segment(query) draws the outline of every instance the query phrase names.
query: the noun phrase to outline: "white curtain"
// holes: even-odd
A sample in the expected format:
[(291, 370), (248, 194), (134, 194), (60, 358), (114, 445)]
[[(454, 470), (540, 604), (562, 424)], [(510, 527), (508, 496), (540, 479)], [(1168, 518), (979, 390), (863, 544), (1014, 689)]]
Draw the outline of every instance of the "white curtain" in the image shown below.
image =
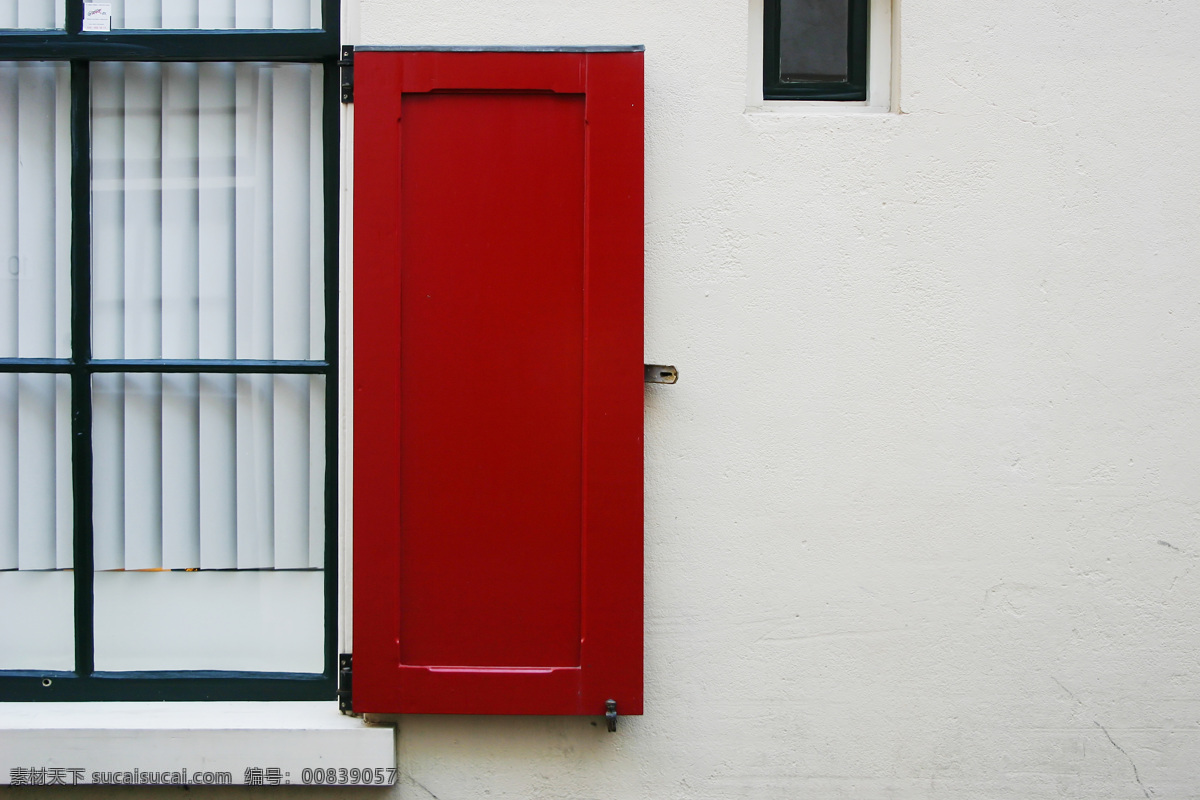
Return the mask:
[(305, 29), (321, 27), (321, 0), (112, 0), (112, 29)]
[[(93, 64), (93, 275), (94, 353), (97, 358), (323, 359), (321, 68), (308, 65)], [(324, 379), (307, 376), (109, 374), (93, 378), (95, 569), (318, 569), (324, 562)]]

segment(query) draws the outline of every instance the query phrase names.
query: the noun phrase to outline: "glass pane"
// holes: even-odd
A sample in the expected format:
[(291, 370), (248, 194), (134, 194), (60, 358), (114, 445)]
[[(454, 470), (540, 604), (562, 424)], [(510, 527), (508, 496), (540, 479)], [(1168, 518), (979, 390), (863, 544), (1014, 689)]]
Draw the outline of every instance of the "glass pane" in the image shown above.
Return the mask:
[(61, 0), (3, 0), (0, 4), (0, 28), (15, 29), (62, 29), (65, 25), (65, 3)]
[(210, 2), (203, 0), (112, 0), (112, 29), (313, 29), (321, 27), (321, 0), (217, 0)]
[(67, 376), (42, 374), (0, 374), (0, 610), (0, 669), (34, 669), (69, 670), (74, 668), (72, 565), (72, 534), (70, 381)]
[[(102, 374), (93, 377), (94, 523), (97, 669), (266, 669), (288, 671), (320, 671), (322, 659), (325, 461), (325, 380), (322, 376)], [(172, 614), (195, 628), (189, 635), (167, 624)]]
[(20, 613), (0, 613), (0, 670), (41, 670), (70, 671), (74, 669), (74, 652), (73, 573), (69, 571), (0, 571), (0, 609), (20, 609)]
[(95, 667), (102, 671), (185, 670), (231, 670), (320, 673), (323, 668), (323, 574), (319, 572), (111, 572), (95, 574)]
[(323, 270), (322, 78), (320, 65), (94, 63), (93, 68), (93, 349), (97, 358), (320, 359), (324, 357)]
[(781, 0), (780, 79), (785, 82), (844, 81), (848, 75), (849, 0)]
[(70, 178), (69, 67), (65, 64), (29, 62), (0, 62), (0, 357), (68, 357), (70, 345)]
[(0, 374), (0, 570), (42, 570), (69, 569), (72, 565), (72, 529), (70, 379), (60, 374)]

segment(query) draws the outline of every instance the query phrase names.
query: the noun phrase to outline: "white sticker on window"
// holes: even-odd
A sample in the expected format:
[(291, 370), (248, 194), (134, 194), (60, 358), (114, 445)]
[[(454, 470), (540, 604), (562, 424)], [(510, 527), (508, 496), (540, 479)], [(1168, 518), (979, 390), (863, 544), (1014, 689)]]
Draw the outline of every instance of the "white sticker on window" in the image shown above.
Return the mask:
[(109, 32), (111, 28), (111, 3), (100, 3), (84, 2), (83, 32)]

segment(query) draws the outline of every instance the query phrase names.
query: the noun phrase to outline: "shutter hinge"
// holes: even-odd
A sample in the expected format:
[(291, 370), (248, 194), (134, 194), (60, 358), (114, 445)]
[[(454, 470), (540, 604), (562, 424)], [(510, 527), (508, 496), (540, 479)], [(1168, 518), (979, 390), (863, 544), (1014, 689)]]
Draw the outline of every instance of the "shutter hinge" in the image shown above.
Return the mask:
[(339, 655), (339, 662), (337, 691), (339, 711), (348, 715), (353, 715), (352, 700), (352, 654), (344, 653)]
[(606, 709), (605, 717), (608, 732), (616, 732), (617, 726), (617, 705), (615, 700), (609, 699), (605, 703)]
[(341, 69), (340, 77), (341, 103), (353, 103), (354, 99), (354, 45), (342, 45), (341, 50), (341, 57), (337, 64)]

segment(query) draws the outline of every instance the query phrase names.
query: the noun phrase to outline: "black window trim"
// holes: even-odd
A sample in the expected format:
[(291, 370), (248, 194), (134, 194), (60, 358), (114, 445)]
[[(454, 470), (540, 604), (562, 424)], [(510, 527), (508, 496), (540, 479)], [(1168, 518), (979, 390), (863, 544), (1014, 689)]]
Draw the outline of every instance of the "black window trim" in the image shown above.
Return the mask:
[[(337, 678), (338, 530), (338, 274), (340, 149), (339, 0), (321, 0), (322, 30), (126, 30), (110, 33), (82, 33), (83, 0), (59, 0), (66, 4), (66, 30), (0, 30), (0, 61), (68, 62), (70, 66), (71, 204), (71, 355), (70, 359), (0, 358), (0, 373), (46, 373), (68, 375), (71, 381), (75, 671), (0, 671), (0, 701), (168, 701), (335, 700)], [(91, 196), (90, 63), (95, 61), (186, 62), (297, 62), (323, 65), (323, 150), (325, 359), (309, 361), (197, 360), (96, 360), (91, 353)], [(278, 374), (318, 374), (326, 377), (326, 436), (323, 671), (319, 674), (223, 671), (99, 672), (94, 669), (92, 514), (92, 441), (91, 376), (103, 372)]]
[(784, 81), (780, 79), (781, 0), (764, 0), (763, 13), (763, 100), (800, 100), (865, 101), (867, 97), (870, 0), (848, 0), (850, 21), (847, 41), (848, 63), (848, 80), (837, 82), (796, 82)]

